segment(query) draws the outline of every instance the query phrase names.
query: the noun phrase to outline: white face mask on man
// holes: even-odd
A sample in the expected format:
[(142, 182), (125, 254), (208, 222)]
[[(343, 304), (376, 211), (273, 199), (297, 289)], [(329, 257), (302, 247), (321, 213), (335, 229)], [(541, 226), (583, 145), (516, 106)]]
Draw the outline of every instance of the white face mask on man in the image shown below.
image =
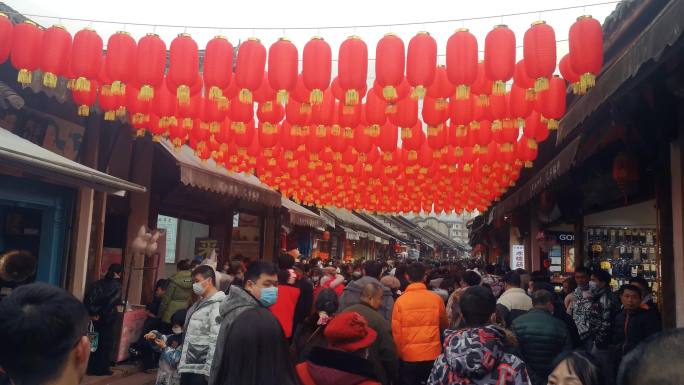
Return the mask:
[(197, 282), (193, 283), (193, 293), (199, 296), (203, 295), (206, 290), (206, 289), (203, 284), (203, 282)]

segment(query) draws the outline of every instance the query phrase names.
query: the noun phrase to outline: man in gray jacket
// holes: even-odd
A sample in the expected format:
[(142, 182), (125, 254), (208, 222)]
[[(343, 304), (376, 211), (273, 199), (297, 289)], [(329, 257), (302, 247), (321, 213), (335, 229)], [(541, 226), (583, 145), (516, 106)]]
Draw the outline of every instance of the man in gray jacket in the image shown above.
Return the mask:
[(381, 284), (379, 280), (382, 270), (382, 265), (376, 261), (365, 261), (363, 268), (364, 276), (361, 278), (348, 284), (341, 295), (339, 308), (342, 312), (346, 307), (361, 303), (361, 294), (364, 288), (370, 283), (374, 283), (380, 285), (383, 289), (382, 301), (378, 310), (387, 321), (391, 320), (394, 301), (391, 290), (387, 287)]
[(231, 286), (227, 296), (220, 305), (217, 321), (221, 324), (217, 340), (208, 385), (219, 385), (221, 376), (218, 372), (222, 361), (226, 361), (228, 352), (224, 352), (228, 332), (235, 319), (244, 311), (262, 306), (267, 307), (271, 306), (277, 300), (277, 269), (272, 263), (264, 261), (256, 261), (249, 265), (245, 274), (244, 288), (235, 285)]

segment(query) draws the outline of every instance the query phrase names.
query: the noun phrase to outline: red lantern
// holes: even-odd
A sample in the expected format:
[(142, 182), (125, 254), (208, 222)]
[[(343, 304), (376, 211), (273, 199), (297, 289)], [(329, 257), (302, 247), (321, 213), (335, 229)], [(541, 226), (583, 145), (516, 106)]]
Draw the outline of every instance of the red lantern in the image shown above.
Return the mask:
[(390, 152), (396, 150), (398, 141), (398, 127), (388, 122), (380, 126), (380, 134), (378, 144), (379, 148), (384, 152)]
[(270, 85), (268, 78), (268, 73), (264, 72), (261, 84), (257, 89), (252, 92), (253, 101), (260, 103), (276, 99), (276, 92)]
[(479, 61), (478, 66), (476, 79), (471, 88), (471, 92), (472, 92), (478, 95), (476, 101), (478, 106), (489, 106), (489, 96), (492, 92), (493, 82), (487, 78), (486, 74), (485, 65), (484, 61)]
[(548, 120), (548, 127), (550, 131), (558, 128), (559, 121), (565, 113), (566, 107), (566, 85), (564, 80), (557, 76), (550, 79), (548, 90), (544, 91), (539, 97), (542, 98), (541, 111), (543, 117)]
[[(7, 15), (3, 13), (0, 13), (0, 63), (4, 63), (9, 56), (12, 45), (13, 40), (12, 38), (14, 27), (11, 21)], [(100, 55), (101, 51), (97, 54)]]
[(535, 137), (534, 135), (535, 140), (539, 143), (543, 142), (547, 139), (549, 135), (549, 131), (548, 127), (547, 122), (545, 122), (541, 121), (535, 132)]
[(451, 122), (453, 125), (460, 126), (466, 125), (472, 121), (473, 116), (474, 96), (466, 99), (461, 99), (451, 98), (449, 108)]
[(357, 105), (362, 97), (361, 92), (366, 86), (367, 79), (368, 53), (366, 44), (357, 36), (351, 36), (344, 41), (340, 46), (339, 50), (338, 71), (339, 85), (345, 93), (345, 105)]
[(439, 109), (445, 109), (447, 106), (447, 99), (455, 93), (455, 86), (449, 81), (445, 66), (439, 65), (436, 70), (433, 83), (427, 87), (427, 91), (426, 95), (432, 98), (435, 98), (437, 103), (436, 108)]
[(582, 90), (580, 84), (580, 77), (573, 69), (571, 63), (570, 55), (566, 54), (559, 63), (560, 72), (563, 78), (571, 84), (572, 88), (573, 94), (579, 95), (584, 94), (586, 90)]
[(271, 86), (277, 93), (277, 98), (278, 102), (283, 103), (287, 102), (288, 94), (294, 88), (297, 83), (298, 73), (298, 52), (296, 46), (286, 38), (281, 38), (271, 46), (268, 55), (268, 65), (269, 81)]
[(12, 35), (11, 62), (13, 67), (19, 71), (17, 79), (20, 84), (30, 84), (32, 80), (32, 71), (38, 69), (40, 62), (40, 55), (43, 31), (30, 21), (26, 21), (15, 26)]
[(434, 150), (440, 150), (447, 145), (448, 132), (444, 124), (440, 124), (433, 127), (428, 128), (427, 138), (427, 142), (430, 148)]
[(270, 123), (271, 125), (275, 125), (283, 120), (285, 114), (285, 110), (282, 105), (278, 103), (274, 100), (270, 100), (259, 104), (256, 114), (258, 119), (260, 123)]
[(266, 63), (266, 49), (257, 38), (250, 38), (239, 46), (235, 74), (235, 80), (236, 84), (239, 89), (239, 98), (240, 102), (252, 102), (252, 93), (258, 89), (262, 82)]
[(491, 94), (498, 95), (505, 93), (505, 82), (512, 78), (515, 68), (515, 56), (516, 52), (515, 35), (506, 25), (499, 25), (487, 34), (485, 41), (485, 68), (488, 79), (494, 82)]
[(176, 120), (175, 114), (176, 110), (176, 100), (175, 95), (171, 93), (165, 85), (165, 78), (155, 94), (154, 101), (152, 105), (156, 115), (160, 117), (160, 123), (162, 126), (170, 124), (170, 119)]
[(209, 99), (215, 100), (221, 97), (229, 97), (224, 95), (222, 90), (227, 88), (231, 81), (233, 69), (233, 57), (234, 49), (232, 44), (223, 36), (216, 36), (207, 43), (204, 56), (203, 69), (203, 77), (206, 89), (208, 89), (207, 94)]
[(290, 100), (285, 108), (286, 116), (287, 121), (291, 124), (297, 126), (303, 126), (309, 124), (309, 120), (311, 116), (311, 107), (307, 104), (302, 104), (294, 100)]
[[(524, 89), (528, 90), (528, 89), (533, 89), (535, 85), (535, 80), (528, 76), (524, 59), (522, 59), (516, 63), (515, 70), (513, 78), (515, 84)], [(530, 92), (527, 97), (529, 101), (534, 99), (534, 94), (533, 90), (530, 90)]]
[(433, 127), (443, 123), (449, 118), (449, 109), (443, 108), (438, 107), (442, 104), (438, 100), (433, 98), (429, 96), (426, 96), (423, 101), (422, 116), (423, 120), (429, 127)]
[(541, 115), (536, 111), (532, 111), (525, 119), (525, 123), (523, 129), (523, 136), (530, 138), (535, 138), (537, 133), (540, 128), (541, 124)]
[(105, 67), (107, 75), (112, 81), (111, 86), (111, 90), (114, 95), (125, 95), (125, 84), (130, 82), (134, 79), (135, 69), (135, 61), (137, 53), (137, 46), (135, 41), (128, 32), (119, 31), (109, 37), (107, 45), (107, 59), (105, 62)]
[(574, 72), (580, 75), (580, 87), (583, 92), (595, 85), (595, 78), (600, 72), (603, 65), (603, 38), (601, 25), (597, 20), (588, 15), (579, 17), (575, 23), (571, 26), (569, 33), (569, 52), (572, 68)]
[(85, 28), (75, 34), (71, 51), (70, 69), (71, 75), (76, 78), (73, 89), (81, 91), (90, 91), (90, 80), (96, 80), (100, 72), (102, 61), (103, 40), (93, 29)]
[(55, 25), (43, 31), (42, 42), (40, 52), (40, 67), (43, 72), (43, 85), (48, 88), (55, 88), (57, 83), (58, 76), (64, 76), (69, 69), (68, 64), (70, 54), (72, 39), (68, 31), (62, 26)]
[(375, 68), (376, 74), (376, 80), (382, 89), (383, 96), (386, 101), (390, 101), (396, 99), (398, 95), (397, 88), (404, 78), (404, 65), (405, 61), (404, 50), (404, 42), (395, 34), (389, 33), (379, 40), (376, 49), (376, 64)]
[(407, 51), (406, 73), (409, 84), (415, 88), (415, 96), (424, 96), (426, 88), (432, 84), (434, 80), (437, 61), (437, 44), (434, 38), (432, 38), (428, 32), (420, 32), (410, 40)]
[(137, 82), (140, 86), (140, 92), (138, 96), (141, 100), (149, 101), (154, 98), (155, 90), (162, 84), (166, 63), (166, 46), (163, 40), (157, 34), (148, 34), (139, 40), (137, 50), (136, 72)]
[(198, 48), (197, 44), (189, 34), (184, 33), (177, 36), (171, 43), (169, 53), (169, 62), (168, 81), (176, 87), (176, 94), (178, 99), (181, 104), (186, 104), (190, 101), (191, 87), (194, 85), (198, 78), (199, 63)]
[(90, 111), (91, 106), (95, 104), (97, 100), (97, 83), (94, 82), (88, 91), (82, 90), (78, 90), (72, 89), (72, 97), (74, 102), (78, 107), (78, 116), (88, 116)]
[(525, 32), (523, 42), (523, 53), (526, 72), (531, 78), (536, 80), (534, 87), (537, 92), (544, 90), (548, 88), (548, 80), (552, 75), (556, 67), (556, 41), (554, 29), (543, 21), (537, 21)]
[(386, 111), (387, 105), (383, 99), (377, 96), (373, 89), (366, 97), (366, 103), (364, 106), (364, 117), (367, 124), (370, 125), (373, 132), (378, 132), (380, 126), (381, 126), (387, 121)]
[[(229, 113), (230, 118), (233, 122), (233, 127), (240, 126), (239, 128), (240, 130), (244, 129), (244, 123), (248, 122), (253, 120), (254, 109), (253, 108), (253, 103), (244, 103), (235, 99), (230, 102)], [(243, 122), (243, 125), (238, 124)]]
[(332, 56), (331, 49), (328, 43), (324, 41), (322, 37), (314, 37), (304, 46), (303, 57), (302, 71), (304, 86), (311, 91), (311, 103), (316, 104), (320, 103), (323, 98), (323, 92), (329, 87), (331, 79), (331, 68)]
[(104, 112), (104, 120), (109, 121), (115, 120), (116, 112), (119, 107), (118, 97), (112, 94), (110, 85), (103, 85), (100, 90), (99, 99), (99, 105), (100, 109)]
[(470, 87), (475, 81), (477, 76), (478, 50), (477, 41), (474, 35), (465, 28), (461, 28), (454, 33), (447, 41), (446, 60), (446, 67), (449, 80), (452, 84), (456, 86), (456, 99), (468, 99), (470, 92)]
[[(533, 103), (526, 98), (527, 91), (523, 88), (519, 87), (514, 83), (508, 96), (508, 112), (511, 118), (523, 119), (531, 113), (533, 109)], [(518, 125), (522, 125), (522, 122), (518, 121)]]
[(405, 98), (397, 103), (396, 108), (396, 112), (388, 115), (389, 120), (394, 124), (402, 128), (406, 128), (414, 126), (418, 122), (417, 118), (418, 108), (418, 101), (411, 98)]
[(320, 102), (311, 106), (311, 118), (310, 120), (311, 124), (328, 126), (333, 124), (336, 111), (337, 111), (336, 101), (330, 89), (326, 89)]

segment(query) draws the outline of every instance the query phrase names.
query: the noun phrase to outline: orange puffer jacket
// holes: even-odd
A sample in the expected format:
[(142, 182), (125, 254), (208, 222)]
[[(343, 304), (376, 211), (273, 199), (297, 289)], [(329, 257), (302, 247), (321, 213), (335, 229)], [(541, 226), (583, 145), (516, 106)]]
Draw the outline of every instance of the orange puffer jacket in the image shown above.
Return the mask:
[(448, 326), (444, 303), (438, 295), (428, 290), (424, 283), (412, 283), (407, 287), (405, 292), (398, 298), (394, 305), (392, 317), (392, 332), (399, 357), (402, 361), (411, 362), (431, 361), (437, 358), (441, 352), (440, 332)]

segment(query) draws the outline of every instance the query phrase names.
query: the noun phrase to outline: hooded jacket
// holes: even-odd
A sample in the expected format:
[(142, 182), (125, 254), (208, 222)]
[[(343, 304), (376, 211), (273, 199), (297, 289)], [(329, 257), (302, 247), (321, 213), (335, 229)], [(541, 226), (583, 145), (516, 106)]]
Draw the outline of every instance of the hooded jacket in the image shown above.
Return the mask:
[(340, 350), (317, 347), (312, 350), (308, 360), (296, 366), (296, 370), (300, 380), (303, 385), (381, 385), (375, 380), (372, 366), (369, 361), (354, 354)]
[(262, 307), (261, 303), (252, 295), (243, 288), (236, 286), (231, 286), (229, 291), (220, 305), (218, 314), (215, 320), (220, 324), (220, 328), (216, 342), (213, 362), (212, 363), (208, 385), (216, 385), (219, 383), (218, 374), (220, 363), (223, 359), (224, 349), (229, 329), (232, 324), (242, 312), (253, 308)]
[(335, 291), (339, 298), (342, 294), (345, 287), (344, 282), (344, 276), (340, 275), (341, 274), (336, 274), (334, 279), (327, 275), (326, 275), (321, 278), (320, 285), (315, 291), (315, 298), (317, 295), (322, 289), (329, 288)]
[(391, 321), (392, 312), (394, 301), (392, 293), (388, 287), (383, 285), (378, 279), (370, 276), (365, 276), (350, 283), (345, 287), (340, 300), (339, 310), (341, 311), (352, 305), (360, 303), (360, 295), (366, 285), (370, 283), (375, 283), (383, 287), (383, 293), (382, 302), (379, 310), (378, 310), (387, 321)]
[(610, 294), (607, 288), (586, 291), (579, 287), (574, 291), (574, 299), (572, 309), (572, 315), (578, 330), (580, 338), (584, 340), (591, 338), (598, 347), (604, 347), (609, 343), (611, 331), (612, 305)]
[(444, 351), (436, 360), (427, 383), (429, 385), (525, 385), (530, 384), (525, 363), (517, 357), (505, 352), (506, 336), (503, 329), (494, 325), (449, 331), (444, 342)]
[(187, 308), (189, 300), (192, 294), (192, 278), (190, 270), (184, 270), (176, 273), (169, 279), (169, 283), (167, 289), (163, 295), (159, 311), (162, 321), (166, 323), (171, 323), (171, 317), (176, 311)]
[(219, 312), (219, 307), (225, 296), (224, 292), (218, 291), (209, 298), (198, 301), (190, 307), (187, 314), (184, 327), (185, 334), (182, 352), (178, 369), (178, 373), (193, 373), (208, 376), (212, 365), (220, 325), (217, 320)]

